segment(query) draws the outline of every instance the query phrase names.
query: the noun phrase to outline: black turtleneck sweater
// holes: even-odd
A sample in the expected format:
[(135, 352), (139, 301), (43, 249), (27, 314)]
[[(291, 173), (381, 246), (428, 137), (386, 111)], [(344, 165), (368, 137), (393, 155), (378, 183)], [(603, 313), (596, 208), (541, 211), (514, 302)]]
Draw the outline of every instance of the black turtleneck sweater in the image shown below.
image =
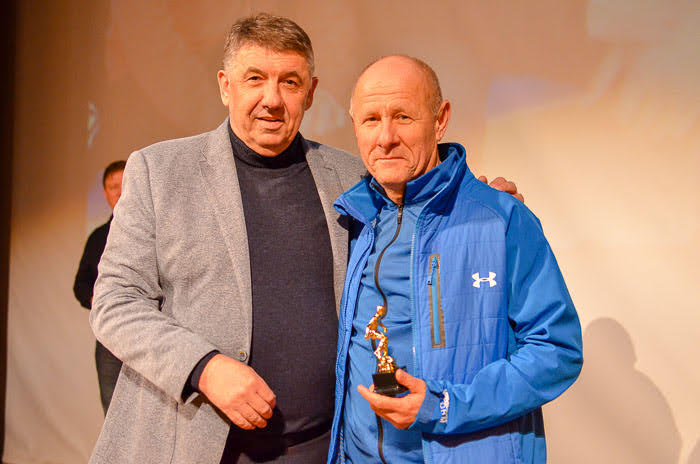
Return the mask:
[(229, 131), (241, 193), (249, 248), (252, 292), (253, 333), (249, 364), (267, 383), (277, 397), (277, 405), (272, 418), (265, 429), (246, 431), (232, 425), (222, 463), (242, 451), (258, 458), (272, 458), (282, 453), (285, 447), (308, 440), (329, 430), (333, 412), (334, 366), (337, 332), (337, 324), (333, 280), (333, 262), (329, 231), (315, 183), (305, 157), (303, 142), (299, 134), (285, 151), (274, 157), (260, 156), (244, 144), (229, 127)]

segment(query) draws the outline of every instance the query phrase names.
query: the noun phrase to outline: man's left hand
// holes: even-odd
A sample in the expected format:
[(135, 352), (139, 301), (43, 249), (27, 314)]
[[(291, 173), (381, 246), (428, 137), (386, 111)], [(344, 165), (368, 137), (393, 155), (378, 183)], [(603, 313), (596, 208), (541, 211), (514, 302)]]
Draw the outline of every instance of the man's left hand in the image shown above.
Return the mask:
[(377, 415), (386, 420), (399, 429), (407, 429), (415, 420), (423, 402), (427, 391), (426, 383), (422, 380), (412, 376), (399, 368), (396, 372), (397, 382), (409, 389), (409, 393), (402, 397), (394, 398), (374, 393), (372, 384), (371, 390), (364, 386), (358, 385), (358, 391), (369, 403), (371, 408)]
[[(491, 187), (509, 194), (523, 202), (524, 202), (524, 198), (522, 194), (518, 193), (517, 186), (513, 181), (509, 181), (502, 177), (496, 177), (489, 185)], [(488, 184), (487, 176), (479, 176), (478, 180)]]

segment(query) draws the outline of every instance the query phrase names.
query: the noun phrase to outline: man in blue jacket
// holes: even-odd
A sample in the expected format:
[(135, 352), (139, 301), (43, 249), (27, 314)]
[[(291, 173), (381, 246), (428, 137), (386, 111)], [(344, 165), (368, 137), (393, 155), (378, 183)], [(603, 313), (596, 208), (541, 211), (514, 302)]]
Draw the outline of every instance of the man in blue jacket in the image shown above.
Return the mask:
[[(464, 148), (457, 144), (439, 144), (450, 120), (450, 102), (443, 100), (435, 72), (423, 62), (406, 56), (389, 56), (370, 65), (362, 72), (354, 90), (350, 110), (361, 156), (370, 175), (338, 198), (335, 209), (351, 218), (351, 252), (340, 313), (335, 414), (328, 462), (344, 462), (543, 463), (546, 458), (541, 406), (561, 394), (578, 377), (582, 364), (582, 346), (579, 320), (554, 257), (537, 218), (521, 202), (476, 180), (466, 165)], [(375, 393), (371, 386), (377, 363), (371, 342), (365, 339), (366, 325), (384, 305), (388, 353), (401, 367), (395, 377), (409, 392), (392, 398)]]

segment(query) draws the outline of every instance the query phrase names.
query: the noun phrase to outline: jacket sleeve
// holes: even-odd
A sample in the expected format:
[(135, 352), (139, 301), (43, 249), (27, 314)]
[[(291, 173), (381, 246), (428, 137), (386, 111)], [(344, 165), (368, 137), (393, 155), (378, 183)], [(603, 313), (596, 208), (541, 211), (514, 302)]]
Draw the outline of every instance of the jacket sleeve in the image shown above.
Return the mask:
[(582, 366), (582, 344), (580, 323), (555, 258), (543, 234), (538, 219), (523, 206), (517, 206), (511, 214), (506, 235), (506, 261), (508, 276), (508, 316), (512, 330), (509, 356), (486, 365), (474, 376), (471, 384), (455, 384), (445, 381), (428, 380), (426, 398), (411, 428), (434, 434), (467, 433), (503, 424), (526, 414), (557, 397), (575, 381)]
[(75, 296), (83, 308), (91, 309), (91, 302), (93, 295), (93, 287), (97, 277), (94, 267), (94, 263), (92, 263), (95, 244), (95, 233), (93, 230), (86, 243), (79, 265), (78, 270), (75, 277), (73, 289)]
[(182, 394), (192, 370), (205, 355), (218, 348), (161, 310), (164, 296), (161, 285), (168, 285), (166, 277), (159, 274), (156, 229), (156, 214), (151, 193), (148, 165), (140, 152), (134, 152), (129, 158), (124, 174), (122, 195), (115, 209), (107, 244), (99, 265), (99, 272), (94, 291), (93, 308), (90, 315), (90, 322), (98, 340), (126, 364), (178, 402), (183, 402)]

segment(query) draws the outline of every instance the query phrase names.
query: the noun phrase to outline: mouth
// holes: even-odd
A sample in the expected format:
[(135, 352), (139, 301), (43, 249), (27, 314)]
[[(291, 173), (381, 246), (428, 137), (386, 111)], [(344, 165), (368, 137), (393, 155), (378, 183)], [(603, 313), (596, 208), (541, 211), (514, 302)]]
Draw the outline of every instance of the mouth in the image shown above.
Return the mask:
[(273, 132), (280, 130), (284, 125), (284, 120), (276, 118), (264, 117), (260, 118), (256, 118), (259, 128), (264, 131), (268, 131)]

